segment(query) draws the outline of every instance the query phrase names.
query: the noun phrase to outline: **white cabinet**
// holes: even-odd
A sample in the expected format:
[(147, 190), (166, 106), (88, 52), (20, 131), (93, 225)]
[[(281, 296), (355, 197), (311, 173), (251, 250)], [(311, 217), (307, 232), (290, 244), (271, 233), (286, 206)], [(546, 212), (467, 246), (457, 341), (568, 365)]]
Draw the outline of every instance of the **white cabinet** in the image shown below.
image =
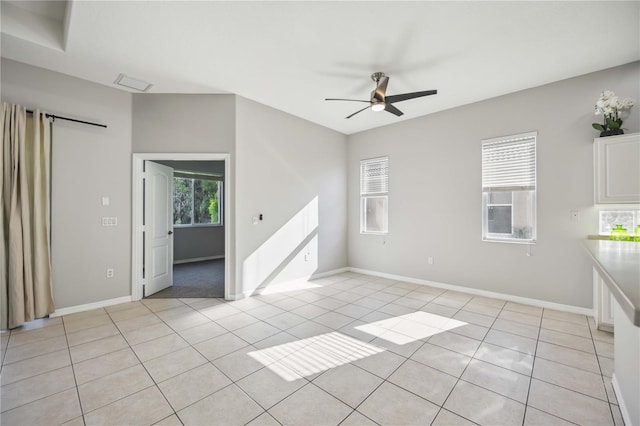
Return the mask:
[(640, 133), (633, 134), (596, 138), (594, 142), (595, 174), (595, 204), (619, 203), (640, 203)]
[(593, 271), (593, 285), (594, 299), (593, 299), (595, 319), (596, 325), (598, 329), (606, 331), (613, 332), (614, 326), (614, 299), (609, 289), (601, 277), (597, 269), (594, 266)]

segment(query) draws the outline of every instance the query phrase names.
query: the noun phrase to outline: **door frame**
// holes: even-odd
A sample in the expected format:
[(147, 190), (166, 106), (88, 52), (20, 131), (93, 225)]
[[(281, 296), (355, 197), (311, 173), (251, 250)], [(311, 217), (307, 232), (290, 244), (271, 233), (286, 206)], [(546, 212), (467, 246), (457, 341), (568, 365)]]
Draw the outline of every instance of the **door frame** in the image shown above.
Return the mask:
[(233, 254), (231, 250), (231, 238), (232, 218), (230, 213), (231, 163), (231, 154), (227, 153), (132, 153), (132, 242), (131, 297), (133, 301), (142, 299), (143, 293), (143, 233), (144, 191), (143, 187), (144, 171), (144, 161), (163, 160), (190, 161), (225, 161), (225, 173), (223, 185), (223, 204), (225, 247), (225, 262), (224, 269), (225, 273), (224, 298), (230, 300), (230, 287), (231, 267), (233, 259)]

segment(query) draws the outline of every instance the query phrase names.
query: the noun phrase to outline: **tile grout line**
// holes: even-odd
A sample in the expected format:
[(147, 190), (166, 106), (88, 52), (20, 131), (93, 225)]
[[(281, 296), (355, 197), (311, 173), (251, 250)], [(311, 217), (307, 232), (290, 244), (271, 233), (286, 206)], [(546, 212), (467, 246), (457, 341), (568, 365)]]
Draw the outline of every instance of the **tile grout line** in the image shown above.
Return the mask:
[[(409, 309), (418, 309), (418, 310), (423, 308), (427, 305), (433, 303), (439, 306), (443, 306), (447, 308), (453, 308), (446, 305), (441, 305), (432, 301), (443, 295), (447, 293), (444, 291), (427, 302), (423, 303), (420, 307), (416, 308), (412, 308), (405, 305), (394, 303), (400, 299), (409, 297), (406, 295), (416, 290), (406, 289), (410, 292), (404, 294), (404, 295), (400, 296), (395, 293), (388, 293), (383, 290), (386, 288), (394, 287), (396, 286), (392, 283), (386, 285), (383, 289), (378, 289), (372, 293), (365, 296), (358, 293), (352, 293), (360, 296), (360, 297), (350, 302), (334, 297), (334, 295), (338, 293), (332, 293), (331, 295), (323, 294), (317, 294), (323, 298), (313, 301), (315, 302), (309, 302), (299, 299), (298, 299), (293, 296), (284, 296), (272, 302), (271, 301), (263, 302), (267, 305), (269, 305), (284, 311), (281, 313), (293, 313), (288, 309), (282, 309), (276, 304), (280, 301), (291, 299), (294, 299), (304, 303), (301, 307), (312, 305), (328, 311), (324, 314), (331, 312), (334, 312), (349, 318), (351, 321), (339, 328), (329, 327), (321, 323), (314, 321), (318, 316), (311, 318), (302, 317), (306, 320), (302, 324), (310, 322), (329, 328), (333, 332), (341, 332), (340, 330), (344, 328), (349, 326), (354, 323), (362, 320), (359, 318), (355, 318), (349, 315), (346, 315), (336, 311), (337, 309), (341, 309), (345, 306), (353, 305), (372, 311), (369, 313), (378, 312), (384, 313), (388, 315), (392, 315), (393, 314), (388, 314), (384, 312), (379, 311), (379, 309), (383, 308), (391, 304), (395, 304)], [(263, 319), (255, 317), (258, 322), (262, 322), (274, 328), (280, 330), (276, 333), (268, 336), (255, 341), (252, 345), (250, 343), (234, 333), (234, 331), (230, 330), (219, 324), (214, 319), (207, 317), (209, 321), (205, 324), (213, 323), (219, 325), (222, 329), (227, 330), (227, 332), (244, 341), (250, 346), (254, 347), (253, 345), (263, 341), (269, 338), (281, 333), (285, 333), (292, 336), (297, 339), (302, 339), (295, 336), (288, 332), (288, 330), (294, 327), (282, 328), (279, 326), (275, 326), (267, 322), (266, 320), (272, 317), (276, 316), (281, 314), (277, 314)], [(376, 293), (385, 293), (391, 295), (397, 296), (396, 298), (388, 301), (379, 300), (382, 302), (386, 302), (378, 308), (374, 309), (367, 308), (360, 305), (356, 305), (355, 302), (363, 298), (368, 297)], [(200, 365), (204, 365), (208, 363), (218, 370), (226, 377), (230, 380), (230, 384), (220, 389), (215, 392), (204, 397), (203, 399), (208, 397), (226, 388), (232, 384), (236, 384), (247, 397), (256, 402), (257, 405), (263, 409), (263, 413), (260, 414), (254, 418), (254, 419), (266, 413), (272, 418), (274, 417), (261, 405), (247, 394), (237, 383), (250, 375), (269, 367), (268, 366), (264, 366), (255, 371), (245, 375), (241, 377), (237, 380), (233, 380), (225, 373), (213, 365), (214, 360), (210, 360), (209, 361), (207, 357), (203, 357), (208, 361)], [(422, 341), (422, 344), (406, 357), (403, 355), (401, 355), (404, 359), (401, 364), (398, 365), (386, 378), (382, 378), (382, 382), (370, 393), (365, 397), (357, 407), (358, 407), (367, 399), (381, 386), (387, 381), (390, 385), (398, 386), (388, 380), (388, 378), (392, 376), (396, 371), (404, 365), (408, 359), (427, 343), (429, 339)], [(140, 303), (143, 305), (152, 313), (158, 318), (159, 318), (161, 322), (168, 326), (168, 328), (172, 330), (172, 332), (179, 336), (181, 339), (185, 340), (180, 333), (203, 324), (197, 324), (193, 326), (188, 327), (183, 330), (179, 332), (170, 325), (162, 318), (157, 315), (157, 312), (170, 309), (173, 307), (169, 307), (164, 309), (153, 310), (151, 309), (143, 303)], [(328, 298), (344, 302), (344, 304), (340, 306), (333, 309), (327, 309), (313, 303)], [(462, 380), (463, 382), (462, 376), (468, 367), (468, 363), (467, 365), (456, 382), (456, 383), (449, 394), (445, 400), (439, 408), (434, 418), (434, 422), (437, 417), (439, 413), (443, 410), (449, 411), (444, 408), (444, 405), (451, 394), (456, 385)], [(148, 371), (135, 352), (129, 343), (129, 341), (125, 338), (117, 324), (116, 325), (111, 316), (110, 315), (111, 320), (115, 324), (120, 336), (123, 337), (126, 342), (128, 347), (134, 354), (147, 373), (151, 376)], [(318, 385), (313, 382), (314, 381), (303, 377), (307, 383), (301, 386), (304, 387), (310, 383), (321, 390), (325, 393), (340, 401), (343, 403), (345, 402), (338, 398), (322, 388)], [(469, 305), (473, 299), (473, 295), (466, 303), (459, 308), (454, 308), (457, 309), (453, 315), (454, 316), (463, 310), (465, 306)], [(292, 395), (299, 391), (302, 388), (298, 388), (300, 389), (295, 390), (291, 393), (282, 398), (282, 399), (271, 406), (271, 408), (288, 398)], [(541, 328), (542, 327), (538, 327), (538, 339), (536, 339), (536, 349), (533, 357), (535, 361), (539, 339)], [(349, 280), (347, 279), (335, 282), (324, 285), (324, 289), (334, 284), (340, 284)], [(399, 388), (411, 393), (431, 403), (429, 400), (408, 390), (401, 386)], [(190, 347), (196, 350), (199, 354), (203, 356), (202, 353), (195, 348), (195, 345), (187, 341), (187, 347)], [(193, 307), (186, 303), (181, 301), (185, 305), (190, 307), (194, 312), (198, 312), (203, 315), (199, 310)], [(359, 288), (361, 287), (366, 288), (365, 285), (370, 282), (366, 281), (353, 288)], [(480, 344), (484, 343), (487, 333), (493, 328), (489, 327), (482, 340), (480, 340)], [(65, 337), (67, 340), (67, 349), (70, 357), (70, 348), (68, 344), (68, 336), (65, 330)], [(354, 411), (357, 411), (357, 408), (356, 409), (352, 409), (351, 413), (345, 417), (342, 421), (343, 422), (351, 415), (352, 415)], [(158, 383), (151, 377), (152, 380), (157, 388), (159, 389)], [(477, 354), (478, 349), (476, 349), (471, 359), (477, 359), (473, 357)], [(166, 417), (167, 418), (175, 414), (177, 417), (177, 413), (174, 409), (172, 414)], [(505, 308), (506, 304), (505, 302), (499, 312), (502, 312)], [(498, 318), (499, 314), (494, 319), (493, 317), (492, 326)], [(486, 390), (501, 396), (504, 396), (496, 392), (494, 392), (489, 389)], [(590, 329), (592, 339), (592, 343), (595, 347), (595, 343), (593, 341), (593, 334)], [(247, 313), (244, 309), (239, 309), (238, 313), (242, 312)], [(496, 366), (510, 371), (514, 371), (501, 366)], [(321, 376), (326, 373), (326, 371), (319, 374), (316, 378)], [(523, 417), (523, 421), (526, 415), (526, 410), (527, 404), (525, 404), (525, 414)], [(385, 350), (389, 351), (395, 354), (393, 350), (385, 348)], [(341, 291), (349, 292), (349, 289), (342, 289)], [(201, 366), (197, 366), (193, 368), (186, 371), (190, 371)], [(541, 323), (544, 318), (544, 314), (540, 318)], [(215, 359), (221, 358), (230, 354), (226, 354)], [(596, 353), (595, 356), (599, 363), (600, 361)], [(571, 333), (558, 332), (560, 333), (572, 335)], [(464, 337), (471, 338), (469, 336), (463, 335), (458, 335)], [(301, 348), (291, 353), (297, 352), (303, 349)], [(210, 339), (205, 339), (204, 341), (210, 340), (218, 336), (216, 336)], [(354, 365), (356, 367), (366, 371), (361, 367)], [(529, 392), (531, 387), (531, 382), (530, 380), (529, 386)], [(420, 299), (412, 299), (417, 300), (424, 302), (424, 300)], [(359, 340), (357, 337), (351, 336), (351, 337)], [(77, 390), (77, 379), (76, 381), (76, 392)], [(502, 333), (513, 334), (508, 332), (504, 332)], [(364, 343), (373, 344), (370, 342), (366, 342)], [(476, 313), (479, 315), (484, 315), (480, 313)], [(74, 381), (75, 379), (75, 370), (74, 372)], [(607, 402), (609, 397), (607, 393)], [(505, 396), (504, 398), (512, 399), (510, 398)], [(359, 414), (364, 416), (362, 413), (358, 412)], [(524, 326), (529, 324), (523, 323)], [(156, 338), (158, 339), (165, 336), (163, 336)], [(157, 340), (155, 339), (151, 339), (150, 341)], [(433, 370), (439, 371), (437, 368)], [(527, 402), (529, 396), (527, 394)], [(154, 360), (160, 357), (155, 357)], [(601, 371), (600, 364), (598, 365)], [(198, 344), (203, 342), (199, 342), (195, 344)], [(354, 364), (348, 363), (352, 366)], [(419, 363), (423, 366), (425, 364)], [(574, 366), (569, 365), (570, 368)], [(533, 366), (532, 368), (532, 373), (533, 375)], [(560, 345), (556, 346), (565, 347)], [(403, 288), (402, 286), (397, 288)], [(312, 345), (312, 342), (308, 343)], [(73, 361), (72, 363), (72, 369), (73, 367)], [(166, 396), (162, 395), (164, 396), (166, 401)], [(112, 402), (106, 405), (112, 404)], [(180, 307), (179, 305), (175, 307)], [(557, 321), (562, 321), (561, 319)], [(477, 338), (473, 340), (478, 340)], [(233, 351), (229, 353), (236, 352)], [(555, 362), (557, 361), (549, 360)], [(434, 367), (426, 366), (432, 368)], [(586, 369), (582, 371), (587, 371)], [(449, 373), (443, 372), (445, 374)], [(532, 381), (532, 376), (530, 378)], [(558, 386), (557, 384), (553, 386)], [(170, 408), (172, 406), (169, 404)], [(348, 406), (350, 404), (345, 404)], [(551, 343), (549, 344), (556, 345)], [(169, 380), (170, 378), (165, 379)], [(139, 391), (133, 394), (140, 392)], [(288, 356), (292, 354), (288, 354)], [(145, 388), (144, 390), (149, 388)], [(435, 404), (436, 406), (439, 404)], [(278, 420), (274, 418), (274, 420)], [(483, 388), (482, 386), (479, 387)], [(6, 357), (6, 351), (5, 354)], [(94, 359), (95, 358), (89, 358)]]
[[(486, 338), (487, 332), (474, 352), (474, 353), (470, 358), (469, 362), (467, 363), (457, 379), (456, 382), (451, 389), (442, 403), (434, 420), (434, 422), (442, 409), (450, 411), (444, 408), (444, 406), (457, 386), (461, 381), (465, 371), (467, 370), (468, 366), (471, 362), (471, 360), (475, 359), (475, 356), (478, 350)], [(500, 309), (498, 316), (497, 314), (489, 329), (490, 331), (497, 320), (500, 314), (504, 309), (507, 302), (505, 302)], [(451, 412), (465, 419), (474, 422), (472, 420), (465, 417), (458, 413), (451, 411)], [(460, 311), (464, 306), (468, 305), (471, 300), (473, 300), (473, 297), (458, 310)], [(495, 393), (499, 396), (500, 394)], [(524, 414), (523, 417), (524, 419)], [(433, 420), (432, 423), (433, 425)]]
[[(192, 368), (179, 374), (183, 374), (189, 371), (191, 371), (204, 365), (209, 364), (218, 371), (225, 377), (229, 380), (230, 383), (217, 390), (216, 391), (206, 395), (201, 398), (196, 400), (184, 407), (182, 407), (180, 411), (184, 410), (193, 405), (233, 385), (235, 385), (245, 395), (258, 405), (264, 412), (261, 413), (253, 419), (249, 420), (251, 421), (263, 414), (268, 412), (268, 410), (264, 408), (261, 404), (245, 392), (237, 383), (237, 381), (235, 381), (225, 372), (214, 365), (214, 361), (235, 352), (235, 350), (227, 354), (221, 356), (213, 360), (210, 360), (192, 344), (185, 340), (185, 342), (201, 356), (208, 361), (207, 362), (198, 366)], [(229, 333), (233, 334), (236, 337), (242, 340), (248, 345), (243, 348), (254, 345), (238, 336), (230, 330), (221, 325), (214, 320), (203, 314), (198, 310), (194, 308), (189, 305), (185, 304), (195, 311), (205, 316), (211, 322), (216, 324), (224, 329)], [(173, 409), (173, 407), (162, 390), (160, 388), (153, 377), (149, 374), (151, 378), (154, 382), (165, 399), (171, 408)], [(163, 323), (173, 330), (175, 334), (179, 336), (184, 340), (184, 339), (177, 330), (176, 330), (170, 325), (165, 322), (163, 318), (158, 317)], [(267, 367), (268, 366), (263, 366), (263, 367), (245, 376), (241, 377), (238, 381), (250, 375)], [(178, 414), (174, 408), (174, 413), (178, 419), (182, 422)], [(201, 342), (198, 342), (198, 344), (215, 338), (219, 336), (216, 336), (210, 339), (207, 339)], [(270, 337), (269, 336), (255, 342), (257, 343)], [(184, 329), (186, 330), (199, 326), (197, 325)], [(151, 359), (156, 359), (165, 355), (162, 355)], [(172, 378), (177, 376), (173, 376), (165, 380), (169, 380)], [(258, 318), (258, 322), (265, 322), (259, 319)], [(287, 397), (291, 395), (288, 395), (282, 399), (285, 400)], [(208, 307), (203, 309), (211, 308), (211, 306)], [(239, 313), (244, 311), (240, 310)], [(216, 304), (212, 306), (217, 306)], [(307, 380), (308, 384), (310, 382)], [(293, 392), (294, 394), (297, 390)], [(227, 302), (222, 302), (225, 303)], [(204, 324), (199, 324), (202, 325)], [(146, 371), (146, 366), (145, 369)], [(274, 404), (275, 405), (278, 403)], [(132, 349), (133, 352), (133, 348)]]
[(73, 360), (71, 356), (71, 347), (69, 346), (68, 337), (66, 331), (66, 326), (64, 320), (64, 316), (61, 320), (62, 325), (65, 337), (67, 341), (67, 348), (69, 359), (70, 364), (74, 380), (76, 397), (77, 397), (80, 410), (80, 415), (84, 424), (86, 425), (86, 421), (85, 421), (83, 408), (81, 399), (79, 395), (79, 389), (76, 375)]
[[(160, 393), (164, 399), (168, 406), (173, 412), (179, 420), (182, 423), (173, 407), (168, 400), (149, 371), (124, 335), (123, 336), (122, 331), (116, 322), (107, 310), (107, 313), (111, 319), (118, 330), (121, 336), (127, 344), (127, 346), (136, 358), (143, 369), (151, 380), (153, 384), (130, 394), (124, 396), (108, 403), (91, 411), (92, 412), (97, 410), (108, 406), (116, 402), (137, 394), (146, 390), (154, 386)], [(148, 308), (144, 303), (140, 302), (140, 304), (144, 306), (155, 316), (162, 321), (162, 318), (158, 317), (155, 312)], [(118, 370), (123, 372), (126, 369)], [(132, 319), (137, 317), (132, 317)], [(170, 417), (170, 415), (166, 417)]]
[(542, 325), (544, 314), (544, 308), (542, 308), (540, 319), (540, 324), (538, 330), (533, 357), (533, 359), (529, 384), (527, 391), (527, 395), (525, 401), (525, 409), (522, 421), (522, 426), (524, 426), (526, 418), (527, 410), (529, 407), (529, 399), (531, 391), (531, 386), (533, 382), (534, 378), (534, 372), (537, 355), (537, 350), (539, 342)]
[[(611, 416), (613, 424), (615, 425), (615, 416), (613, 412), (612, 404), (609, 393), (607, 390), (606, 382), (603, 374), (599, 355), (598, 357), (597, 348), (595, 342), (593, 338), (593, 331), (589, 322), (588, 323), (589, 330), (592, 337), (592, 343), (593, 345), (597, 363), (600, 370), (600, 374), (605, 391), (606, 399), (607, 397), (608, 406)], [(595, 324), (595, 318), (594, 320), (594, 325), (597, 331), (597, 324)], [(612, 390), (615, 395), (615, 391), (612, 385)], [(616, 397), (617, 399), (617, 394)]]
[[(540, 340), (537, 338), (534, 358), (532, 368), (531, 379), (527, 395), (527, 401), (525, 411), (525, 419), (526, 417), (526, 411), (529, 407), (529, 400), (531, 385), (533, 382), (533, 380), (537, 380), (541, 382), (546, 383), (552, 386), (558, 387), (569, 391), (575, 393), (604, 402), (604, 401), (600, 399), (576, 390), (563, 386), (538, 378), (533, 378), (533, 373), (535, 366), (535, 362), (538, 357), (537, 352), (538, 344)], [(546, 414), (573, 424), (576, 424), (569, 420), (549, 412), (537, 407), (531, 407)], [(544, 307), (541, 318), (541, 322), (544, 317), (544, 312), (545, 308)], [(539, 333), (543, 329), (542, 325), (539, 329)], [(546, 360), (552, 362), (557, 362), (552, 360)], [(569, 367), (575, 368), (577, 367), (570, 366)], [(588, 371), (586, 370), (579, 369), (583, 371)], [(523, 426), (524, 426), (524, 418), (523, 420)], [(567, 332), (562, 334), (568, 334)], [(555, 346), (561, 346), (560, 344)], [(565, 365), (561, 363), (557, 364)]]
[[(328, 392), (321, 387), (314, 383), (315, 379), (320, 377), (329, 370), (326, 370), (312, 380), (308, 380), (308, 384), (304, 385), (303, 387), (308, 386), (306, 385), (311, 384), (325, 393), (339, 401), (347, 406), (347, 407), (352, 408), (352, 410), (345, 418), (340, 421), (340, 424), (344, 422), (347, 418), (357, 411), (357, 407), (358, 407), (375, 392), (378, 388), (384, 384), (387, 380), (386, 378), (381, 378), (382, 382), (377, 386), (354, 408), (353, 408), (348, 404), (347, 403), (336, 396)], [(328, 312), (335, 312), (335, 310), (336, 309), (340, 309), (342, 307), (346, 305), (352, 304), (356, 304), (354, 302), (368, 296), (364, 296), (357, 299), (353, 302), (346, 302), (345, 304), (333, 310), (328, 310)], [(408, 357), (404, 357), (401, 355), (399, 355), (406, 359), (392, 372), (387, 377), (387, 378), (391, 376), (398, 369), (408, 360)], [(349, 364), (366, 372), (375, 376), (380, 377), (376, 375), (350, 362)], [(289, 397), (302, 388), (300, 388), (291, 394), (290, 394), (271, 407), (272, 408)], [(309, 319), (308, 321), (311, 321), (315, 323), (326, 327), (331, 328), (323, 324), (313, 321), (313, 319)], [(354, 320), (343, 326), (344, 327), (345, 327), (354, 322), (359, 321), (359, 319), (354, 319)], [(393, 301), (391, 301), (381, 306), (377, 309), (379, 309), (389, 304), (393, 303)], [(312, 304), (321, 308), (326, 309), (321, 306), (316, 305), (312, 302), (308, 302), (307, 304)], [(373, 420), (368, 417), (360, 412), (358, 411), (359, 414), (362, 415), (370, 420)], [(326, 296), (323, 298), (331, 297), (332, 299), (339, 300), (330, 296)], [(333, 332), (338, 332), (339, 329), (333, 329)], [(377, 312), (379, 310), (375, 309), (371, 311), (373, 312)], [(294, 353), (299, 352), (302, 348), (298, 350), (291, 353)], [(386, 348), (382, 348), (386, 350), (384, 351), (389, 350)], [(397, 386), (390, 382), (389, 383), (395, 386)], [(423, 398), (417, 395), (415, 395), (423, 399), (425, 398)], [(326, 314), (322, 314), (318, 316), (321, 316)], [(396, 300), (400, 297), (397, 298), (393, 300)], [(366, 344), (371, 344), (370, 342)], [(419, 349), (417, 347), (416, 351)], [(361, 305), (357, 305), (355, 306), (359, 306)], [(318, 317), (314, 317), (314, 319), (316, 318)], [(425, 342), (423, 342), (423, 346)], [(367, 313), (365, 316), (368, 315)], [(285, 331), (286, 333), (286, 330), (282, 330)], [(313, 343), (312, 341), (310, 344)], [(305, 347), (308, 346), (307, 344)], [(288, 356), (292, 354), (287, 355)], [(321, 300), (323, 299), (318, 299)], [(378, 300), (380, 299), (375, 299)], [(426, 302), (425, 305), (427, 304)], [(347, 316), (349, 315), (344, 315)], [(351, 318), (353, 317), (348, 317)], [(405, 388), (400, 388), (403, 389)], [(374, 421), (375, 424), (376, 422)]]

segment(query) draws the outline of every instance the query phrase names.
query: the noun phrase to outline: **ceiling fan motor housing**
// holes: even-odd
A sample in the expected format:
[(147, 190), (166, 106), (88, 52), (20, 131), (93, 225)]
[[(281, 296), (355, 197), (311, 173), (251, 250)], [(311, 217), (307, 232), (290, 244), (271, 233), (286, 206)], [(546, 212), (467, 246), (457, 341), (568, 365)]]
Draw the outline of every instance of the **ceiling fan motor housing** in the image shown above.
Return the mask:
[(406, 93), (395, 95), (387, 96), (386, 92), (389, 79), (383, 72), (375, 72), (370, 75), (376, 85), (375, 89), (371, 92), (371, 96), (369, 100), (351, 99), (345, 99), (327, 98), (324, 100), (343, 101), (348, 101), (368, 103), (369, 105), (344, 118), (348, 119), (370, 108), (373, 111), (386, 111), (400, 117), (404, 113), (394, 106), (392, 103), (404, 101), (415, 98), (437, 94), (437, 90), (432, 90), (417, 92)]

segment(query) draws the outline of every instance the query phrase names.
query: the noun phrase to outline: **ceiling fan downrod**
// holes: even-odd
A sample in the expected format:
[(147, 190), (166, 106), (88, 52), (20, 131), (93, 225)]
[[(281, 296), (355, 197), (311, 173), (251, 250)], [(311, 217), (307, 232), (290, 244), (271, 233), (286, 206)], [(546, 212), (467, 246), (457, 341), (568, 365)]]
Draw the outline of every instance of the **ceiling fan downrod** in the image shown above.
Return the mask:
[(373, 72), (371, 76), (372, 80), (377, 84), (378, 84), (381, 78), (385, 77), (385, 73), (383, 72)]

